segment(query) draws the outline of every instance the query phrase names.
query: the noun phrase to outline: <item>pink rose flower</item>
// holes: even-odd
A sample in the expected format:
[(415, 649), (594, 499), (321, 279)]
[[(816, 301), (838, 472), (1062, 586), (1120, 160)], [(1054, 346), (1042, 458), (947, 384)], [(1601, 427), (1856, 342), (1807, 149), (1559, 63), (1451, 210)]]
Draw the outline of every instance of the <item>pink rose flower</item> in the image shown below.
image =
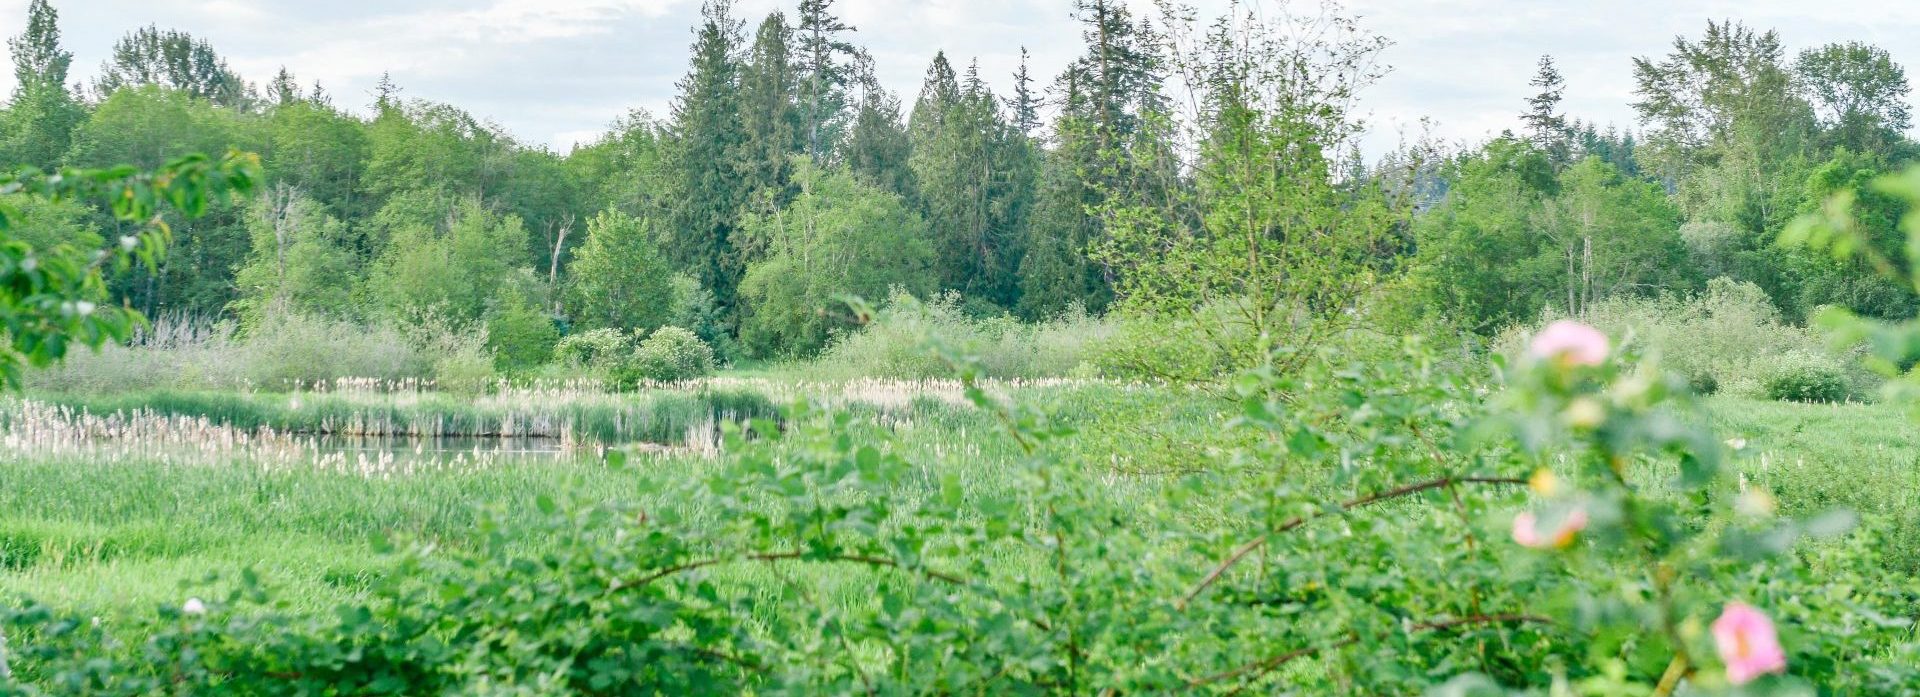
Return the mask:
[(1533, 338), (1528, 352), (1534, 359), (1560, 361), (1571, 365), (1596, 366), (1604, 362), (1610, 351), (1610, 341), (1603, 333), (1589, 326), (1576, 322), (1563, 320), (1552, 323)]
[(1772, 621), (1761, 611), (1738, 601), (1728, 603), (1711, 627), (1719, 655), (1726, 666), (1727, 679), (1734, 685), (1743, 685), (1764, 674), (1783, 672), (1786, 666), (1785, 656)]
[(1549, 531), (1541, 530), (1537, 516), (1531, 512), (1521, 512), (1513, 519), (1512, 536), (1515, 542), (1525, 547), (1537, 549), (1550, 548), (1564, 548), (1570, 545), (1578, 533), (1588, 525), (1588, 517), (1583, 509), (1575, 508), (1567, 513), (1560, 522), (1559, 526)]

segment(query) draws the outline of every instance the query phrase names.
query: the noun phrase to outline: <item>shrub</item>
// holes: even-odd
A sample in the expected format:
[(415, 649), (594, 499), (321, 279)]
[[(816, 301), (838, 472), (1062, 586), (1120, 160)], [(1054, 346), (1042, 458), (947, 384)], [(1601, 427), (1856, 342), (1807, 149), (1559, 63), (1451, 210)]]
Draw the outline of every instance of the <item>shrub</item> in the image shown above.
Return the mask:
[[(1252, 345), (1240, 332), (1241, 327), (1223, 318), (1232, 312), (1230, 303), (1217, 303), (1197, 312), (1210, 318), (1205, 322), (1192, 321), (1189, 317), (1139, 315), (1131, 316), (1120, 324), (1118, 340), (1103, 344), (1093, 359), (1103, 373), (1122, 377), (1179, 382), (1205, 382), (1231, 374), (1237, 362), (1228, 347)], [(1215, 325), (1220, 334), (1211, 338), (1200, 330), (1202, 325)]]
[(1765, 376), (1763, 388), (1766, 398), (1781, 401), (1810, 402), (1835, 402), (1844, 400), (1849, 394), (1846, 376), (1837, 361), (1825, 355), (1795, 352), (1782, 357)]
[[(570, 499), (515, 491), (528, 505), (481, 513), (473, 544), (418, 530), (375, 582), (329, 611), (298, 611), (247, 571), (227, 590), (98, 625), (84, 609), (0, 603), (0, 630), (17, 643), (19, 687), (0, 679), (0, 691), (67, 694), (66, 685), (109, 685), (90, 694), (800, 694), (979, 694), (1541, 694), (1575, 683), (1597, 694), (1664, 694), (1682, 678), (1688, 695), (1886, 694), (1915, 683), (1908, 599), (1876, 569), (1869, 539), (1820, 542), (1848, 528), (1846, 514), (1797, 519), (1777, 514), (1762, 485), (1740, 477), (1719, 436), (1689, 413), (1685, 391), (1611, 358), (1523, 361), (1491, 399), (1476, 381), (1436, 371), (1416, 344), (1402, 360), (1306, 363), (1297, 379), (1259, 370), (1236, 379), (1234, 418), (1198, 435), (1195, 461), (1228, 465), (1180, 476), (1118, 477), (1110, 467), (1088, 467), (1057, 414), (1001, 401), (969, 380), (968, 398), (984, 423), (1004, 423), (1006, 444), (1047, 443), (1007, 455), (1004, 484), (983, 488), (945, 467), (993, 450), (901, 448), (878, 420), (796, 404), (783, 424), (728, 434), (718, 457), (694, 467), (637, 467), (625, 487), (648, 497), (622, 501), (595, 490)], [(1784, 649), (1749, 689), (1722, 691), (1755, 640)], [(862, 646), (894, 652), (885, 667), (864, 672)], [(1744, 615), (1734, 638), (1701, 630)], [(843, 641), (822, 645), (821, 626)]]
[(709, 375), (715, 367), (712, 349), (689, 330), (668, 326), (654, 331), (652, 335), (639, 343), (621, 371), (620, 380), (623, 384), (632, 384), (641, 381), (671, 382), (688, 380)]
[[(1697, 392), (1722, 392), (1736, 396), (1760, 398), (1768, 396), (1766, 384), (1776, 367), (1801, 355), (1803, 361), (1817, 357), (1836, 367), (1844, 357), (1834, 354), (1816, 331), (1786, 323), (1759, 286), (1723, 278), (1711, 281), (1704, 292), (1690, 296), (1669, 295), (1658, 298), (1615, 298), (1595, 303), (1581, 320), (1659, 356), (1663, 367), (1687, 378)], [(1514, 356), (1527, 329), (1515, 326), (1496, 340), (1496, 350)], [(1868, 385), (1868, 375), (1842, 372), (1844, 385)], [(1543, 325), (1559, 316), (1543, 317)]]
[(548, 363), (560, 333), (552, 318), (536, 304), (536, 294), (527, 287), (533, 285), (532, 279), (521, 278), (519, 283), (505, 286), (496, 295), (486, 317), (488, 344), (499, 369), (518, 373)]
[(247, 333), (243, 349), (244, 370), (252, 384), (271, 390), (290, 389), (340, 377), (353, 377), (389, 380), (418, 376), (432, 363), (408, 339), (389, 326), (378, 325), (365, 327), (344, 321), (295, 314), (263, 319)]
[(690, 330), (713, 349), (717, 363), (731, 363), (741, 352), (712, 291), (702, 286), (699, 280), (688, 274), (678, 273), (671, 278), (673, 305), (668, 325)]
[(1686, 376), (1689, 389), (1694, 393), (1700, 395), (1710, 395), (1717, 394), (1719, 390), (1718, 378), (1710, 371), (1698, 370)]
[(968, 314), (958, 293), (946, 293), (924, 301), (896, 288), (874, 321), (856, 331), (840, 335), (821, 356), (805, 368), (814, 377), (830, 379), (880, 378), (926, 379), (952, 376), (952, 368), (927, 349), (929, 341), (976, 358), (984, 376), (1003, 379), (1057, 377), (1081, 374), (1117, 333), (1116, 325), (1090, 317), (1077, 305), (1047, 322), (1024, 323), (1003, 312), (982, 317)]
[(425, 313), (418, 316), (410, 326), (410, 339), (431, 363), (431, 376), (439, 389), (460, 394), (478, 394), (487, 391), (498, 378), (489, 346), (488, 333), (484, 325), (473, 327), (452, 321), (437, 313)]
[(241, 335), (233, 322), (181, 316), (162, 316), (127, 344), (105, 346), (98, 352), (75, 352), (64, 365), (28, 373), (26, 385), (35, 390), (79, 393), (152, 390), (249, 389), (283, 390), (340, 377), (358, 377), (389, 380), (430, 376), (435, 360), (409, 337), (387, 324), (360, 325), (311, 315), (284, 314), (264, 317)]
[(559, 341), (555, 348), (554, 360), (569, 367), (586, 369), (604, 373), (612, 371), (626, 356), (630, 349), (630, 343), (627, 336), (618, 330), (609, 328), (601, 328), (567, 336)]

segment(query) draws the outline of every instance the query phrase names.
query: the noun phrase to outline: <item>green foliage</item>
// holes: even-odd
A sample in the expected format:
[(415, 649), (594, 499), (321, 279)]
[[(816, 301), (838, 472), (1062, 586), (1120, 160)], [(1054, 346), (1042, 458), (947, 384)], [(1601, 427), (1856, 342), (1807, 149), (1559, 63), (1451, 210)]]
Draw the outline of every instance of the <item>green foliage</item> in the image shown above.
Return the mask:
[(647, 333), (675, 319), (675, 291), (672, 274), (659, 250), (652, 242), (653, 233), (649, 222), (610, 209), (588, 220), (586, 239), (567, 268), (571, 280), (567, 293), (567, 303), (574, 323), (585, 328), (609, 328), (627, 332)]
[(786, 200), (791, 156), (802, 149), (804, 139), (801, 110), (794, 97), (800, 80), (791, 61), (795, 52), (789, 47), (794, 34), (783, 14), (774, 11), (760, 24), (746, 62), (741, 67), (739, 90), (743, 108), (741, 119), (745, 132), (740, 165), (744, 175), (743, 186), (759, 205), (779, 205)]
[(290, 186), (326, 206), (331, 214), (343, 220), (359, 220), (372, 212), (367, 199), (361, 192), (360, 170), (370, 155), (367, 128), (356, 117), (314, 100), (302, 100), (275, 106), (268, 118), (263, 161), (268, 178), (276, 183)]
[(540, 295), (538, 282), (527, 269), (523, 269), (504, 280), (492, 300), (486, 313), (487, 346), (494, 356), (495, 366), (506, 373), (519, 373), (548, 363), (561, 334), (553, 318), (537, 305)]
[(1027, 323), (1003, 313), (984, 317), (970, 316), (961, 309), (961, 295), (949, 292), (921, 301), (903, 292), (895, 292), (867, 325), (837, 337), (817, 359), (798, 366), (800, 373), (810, 378), (839, 380), (880, 379), (928, 380), (951, 376), (951, 367), (937, 355), (928, 354), (924, 346), (934, 343), (975, 358), (982, 377), (999, 379), (1039, 379), (1083, 376), (1098, 369), (1093, 365), (1103, 351), (1124, 343), (1111, 323), (1088, 316), (1077, 307), (1045, 322)]
[(498, 380), (495, 357), (490, 349), (491, 343), (487, 327), (462, 321), (428, 309), (415, 315), (406, 326), (410, 341), (430, 357), (432, 384), (437, 388), (457, 395), (477, 395), (489, 391)]
[(843, 160), (848, 171), (863, 182), (900, 196), (909, 201), (915, 200), (917, 187), (910, 164), (912, 145), (910, 136), (902, 119), (900, 101), (881, 86), (874, 75), (870, 58), (865, 58), (859, 66), (861, 77), (861, 97), (844, 150)]
[(100, 95), (110, 95), (123, 88), (144, 85), (157, 85), (232, 109), (243, 107), (252, 97), (251, 88), (242, 77), (230, 69), (208, 42), (179, 31), (162, 31), (152, 25), (131, 32), (116, 43), (94, 86)]
[(1519, 141), (1501, 138), (1449, 165), (1449, 191), (1438, 207), (1420, 218), (1414, 228), (1418, 250), (1411, 261), (1414, 287), (1429, 310), (1461, 328), (1486, 334), (1536, 316), (1549, 306), (1578, 316), (1610, 297), (1685, 291), (1697, 283), (1680, 229), (1679, 214), (1657, 183), (1625, 177), (1608, 163), (1591, 156), (1556, 171), (1546, 151)]
[[(1785, 307), (1794, 317), (1812, 317), (1825, 305), (1839, 306), (1870, 316), (1892, 319), (1911, 316), (1920, 303), (1911, 288), (1877, 273), (1861, 259), (1839, 259), (1809, 249), (1782, 249), (1784, 282), (1792, 293)], [(1821, 204), (1844, 191), (1852, 198), (1854, 222), (1861, 236), (1860, 242), (1870, 246), (1874, 254), (1884, 257), (1896, 256), (1903, 240), (1899, 224), (1907, 205), (1900, 198), (1875, 189), (1873, 182), (1881, 177), (1884, 169), (1878, 158), (1841, 149), (1808, 176), (1805, 193), (1807, 202), (1800, 208), (1803, 214), (1817, 213)]]
[(570, 367), (585, 368), (606, 375), (626, 359), (630, 352), (631, 345), (627, 335), (617, 329), (603, 328), (568, 335), (560, 340), (554, 350), (554, 359)]
[(1851, 393), (1845, 375), (1837, 361), (1821, 354), (1793, 353), (1781, 357), (1771, 366), (1763, 381), (1762, 389), (1765, 396), (1774, 400), (1804, 402), (1835, 402), (1843, 400)]
[[(160, 168), (170, 160), (196, 153), (220, 153), (235, 149), (251, 152), (261, 149), (255, 125), (234, 112), (192, 99), (188, 94), (151, 85), (120, 90), (105, 98), (75, 131), (66, 164), (103, 169), (127, 164), (142, 169)], [(248, 257), (250, 237), (245, 223), (246, 207), (216, 200), (197, 217), (168, 216), (172, 232), (169, 247), (171, 262), (152, 269), (134, 269), (114, 274), (112, 290), (116, 296), (151, 315), (161, 309), (199, 313), (218, 313), (233, 299), (234, 271)]]
[[(88, 361), (76, 366), (76, 373), (107, 372), (96, 379), (109, 377), (120, 369), (162, 368), (146, 377), (129, 379), (102, 386), (103, 391), (164, 388), (179, 389), (259, 389), (281, 391), (322, 384), (342, 376), (389, 381), (428, 377), (438, 355), (413, 343), (392, 327), (297, 313), (267, 315), (248, 327), (243, 339), (236, 341), (221, 327), (197, 328), (186, 322), (170, 321), (165, 333), (136, 343), (133, 348), (116, 351), (118, 360)], [(151, 383), (158, 379), (172, 382)]]
[[(1787, 363), (1817, 360), (1836, 366), (1847, 353), (1830, 351), (1819, 333), (1786, 322), (1757, 285), (1721, 278), (1709, 282), (1703, 292), (1691, 295), (1669, 294), (1654, 298), (1617, 298), (1594, 304), (1580, 320), (1628, 341), (1646, 352), (1659, 355), (1662, 365), (1696, 383), (1696, 388), (1711, 384), (1716, 392), (1752, 398), (1765, 397), (1767, 380), (1777, 367)], [(1495, 353), (1517, 357), (1527, 333), (1563, 316), (1547, 315), (1536, 326), (1511, 328), (1494, 341)], [(1872, 376), (1853, 371), (1845, 382), (1866, 385)]]
[(1033, 156), (1025, 135), (1015, 132), (1001, 117), (998, 101), (979, 76), (977, 65), (970, 69), (963, 83), (957, 80), (943, 53), (936, 56), (909, 125), (911, 150), (909, 161), (917, 187), (917, 201), (929, 223), (936, 260), (937, 288), (958, 290), (967, 296), (1011, 308), (1018, 299), (1017, 271), (1024, 251), (1022, 235), (1034, 191), (1029, 158)]
[(633, 112), (616, 121), (610, 130), (594, 142), (577, 147), (566, 158), (565, 163), (585, 191), (583, 198), (598, 205), (589, 205), (588, 210), (616, 209), (638, 217), (653, 216), (667, 205), (664, 161), (668, 135), (663, 124), (646, 112)]
[[(1236, 9), (1233, 17), (1256, 30), (1207, 33), (1203, 56), (1177, 57), (1184, 69), (1203, 78), (1194, 99), (1208, 106), (1190, 138), (1200, 141), (1194, 188), (1186, 193), (1165, 178), (1184, 169), (1170, 154), (1147, 147), (1134, 151), (1133, 163), (1158, 176), (1163, 190), (1182, 193), (1115, 201), (1101, 210), (1110, 239), (1098, 257), (1118, 275), (1116, 289), (1123, 312), (1164, 322), (1214, 344), (1233, 371), (1261, 365), (1281, 346), (1310, 357), (1326, 336), (1338, 332), (1384, 270), (1381, 253), (1404, 222), (1403, 204), (1377, 182), (1341, 182), (1337, 159), (1360, 130), (1347, 109), (1351, 96), (1377, 78), (1374, 59), (1385, 41), (1340, 18), (1286, 18), (1270, 26), (1254, 12)], [(1210, 371), (1166, 374), (1159, 377), (1189, 381), (1217, 381), (1227, 373)], [(1296, 44), (1271, 42), (1259, 37), (1287, 33), (1315, 37)], [(1142, 127), (1149, 133), (1172, 126), (1164, 119), (1148, 118)], [(1140, 368), (1144, 373), (1165, 369), (1166, 365)]]
[[(25, 366), (43, 367), (62, 360), (74, 344), (95, 349), (111, 341), (126, 340), (143, 318), (131, 309), (105, 305), (106, 287), (101, 268), (128, 269), (137, 261), (147, 270), (156, 267), (171, 240), (171, 228), (156, 216), (167, 207), (188, 218), (203, 215), (212, 202), (249, 193), (258, 175), (258, 158), (234, 153), (216, 162), (200, 155), (176, 159), (151, 174), (127, 167), (95, 171), (69, 170), (50, 176), (29, 168), (0, 178), (0, 195), (18, 195), (55, 202), (74, 200), (103, 203), (121, 221), (149, 225), (103, 249), (81, 249), (65, 243), (41, 249), (5, 234), (0, 234), (0, 322), (6, 328), (7, 342), (0, 350), (0, 382), (10, 387), (19, 386)], [(21, 216), (11, 208), (0, 207), (0, 233), (10, 229)]]
[(897, 286), (917, 295), (930, 291), (927, 271), (933, 259), (925, 222), (896, 196), (841, 173), (827, 173), (804, 161), (796, 161), (793, 179), (800, 192), (790, 205), (774, 214), (750, 216), (744, 224), (745, 237), (761, 253), (739, 288), (744, 309), (740, 331), (741, 341), (752, 355), (810, 354), (822, 348), (843, 324), (834, 318), (840, 296), (881, 297)]
[(428, 208), (393, 229), (386, 251), (374, 261), (369, 279), (371, 293), (388, 316), (399, 317), (426, 311), (440, 312), (457, 321), (481, 320), (498, 284), (523, 261), (528, 235), (519, 217), (498, 214), (473, 197), (452, 202), (443, 218), (436, 220)]
[(359, 284), (361, 269), (346, 223), (324, 212), (321, 205), (284, 183), (276, 185), (249, 210), (246, 222), (253, 248), (244, 265), (235, 271), (234, 281), (240, 292), (230, 307), (248, 327), (288, 314), (309, 314), (352, 318), (355, 308), (354, 293)]
[[(1780, 238), (1781, 246), (1809, 248), (1830, 253), (1842, 263), (1859, 262), (1873, 269), (1887, 280), (1920, 293), (1920, 167), (1874, 180), (1871, 190), (1897, 199), (1905, 208), (1898, 227), (1907, 236), (1898, 261), (1883, 250), (1874, 214), (1876, 207), (1869, 198), (1864, 209), (1856, 192), (1841, 189), (1817, 212), (1800, 217)], [(1920, 392), (1912, 366), (1920, 362), (1920, 323), (1910, 319), (1884, 320), (1861, 316), (1845, 308), (1829, 307), (1818, 314), (1817, 321), (1831, 336), (1835, 345), (1865, 345), (1864, 364), (1889, 379), (1882, 391), (1896, 402), (1910, 403)]]
[[(519, 483), (509, 467), (464, 478), (513, 502), (485, 513), (458, 506), (400, 542), (375, 577), (331, 611), (303, 612), (281, 603), (256, 572), (236, 573), (190, 602), (93, 626), (80, 614), (28, 602), (2, 614), (23, 688), (135, 695), (161, 684), (197, 692), (274, 692), (306, 686), (412, 693), (527, 691), (545, 694), (726, 693), (1223, 693), (1237, 691), (1417, 693), (1471, 684), (1542, 693), (1558, 683), (1590, 693), (1661, 694), (1685, 677), (1691, 691), (1734, 694), (1705, 625), (1733, 599), (1776, 618), (1789, 675), (1763, 675), (1745, 690), (1828, 688), (1877, 694), (1913, 677), (1898, 601), (1857, 548), (1874, 538), (1822, 542), (1847, 529), (1847, 517), (1777, 518), (1755, 484), (1739, 492), (1726, 446), (1687, 415), (1685, 397), (1649, 366), (1540, 358), (1514, 369), (1488, 412), (1466, 397), (1486, 386), (1439, 371), (1413, 346), (1398, 359), (1314, 369), (1289, 377), (1259, 370), (1235, 380), (1236, 402), (1195, 405), (1238, 418), (1175, 434), (1080, 433), (1139, 397), (1105, 387), (1056, 414), (1005, 403), (976, 381), (973, 361), (954, 355), (971, 408), (916, 406), (916, 430), (798, 403), (783, 426), (763, 421), (732, 429), (717, 461), (638, 466), (620, 454), (580, 475), (596, 482), (578, 497), (552, 493), (552, 477)], [(1158, 437), (1200, 469), (1167, 476), (1079, 465), (1082, 449), (1148, 444)], [(1587, 523), (1532, 550), (1505, 537), (1517, 508), (1554, 527), (1578, 509)], [(255, 491), (352, 491), (293, 472), (259, 477)], [(972, 432), (973, 446), (942, 460), (943, 444), (907, 441), (920, 427)], [(384, 484), (431, 492), (434, 480)], [(466, 544), (439, 544), (457, 530)]]
[(615, 374), (621, 384), (632, 384), (640, 382), (678, 382), (708, 376), (715, 367), (714, 353), (711, 348), (692, 332), (682, 328), (669, 326), (657, 329), (644, 339), (637, 342), (633, 351), (619, 367)]
[(1890, 152), (1911, 124), (1910, 106), (1905, 101), (1909, 86), (1903, 68), (1896, 63), (1885, 49), (1859, 42), (1829, 44), (1801, 51), (1794, 64), (1794, 71), (1808, 95), (1823, 126), (1840, 148), (1882, 154)]
[(668, 214), (659, 245), (676, 267), (697, 276), (703, 286), (712, 289), (722, 307), (732, 307), (744, 264), (734, 238), (740, 211), (750, 195), (737, 158), (747, 137), (737, 87), (740, 70), (741, 23), (732, 16), (732, 2), (708, 0), (702, 4), (701, 23), (696, 33), (689, 74), (677, 85), (681, 92), (675, 101), (663, 165), (665, 202)]
[(673, 306), (667, 325), (685, 328), (691, 331), (713, 349), (716, 360), (722, 363), (730, 363), (741, 354), (741, 350), (712, 291), (699, 285), (698, 279), (680, 272), (670, 279)]
[(10, 104), (0, 119), (0, 161), (48, 169), (57, 167), (70, 146), (73, 131), (86, 117), (85, 107), (67, 85), (73, 54), (61, 46), (57, 11), (44, 0), (33, 0), (28, 6), (26, 29), (23, 34), (8, 41), (14, 62), (15, 86)]

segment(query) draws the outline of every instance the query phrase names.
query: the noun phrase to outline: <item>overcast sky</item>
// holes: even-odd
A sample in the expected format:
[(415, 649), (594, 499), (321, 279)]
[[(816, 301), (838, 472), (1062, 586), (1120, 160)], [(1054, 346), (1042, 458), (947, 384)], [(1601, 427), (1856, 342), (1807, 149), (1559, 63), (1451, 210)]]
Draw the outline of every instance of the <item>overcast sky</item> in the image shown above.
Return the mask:
[[(140, 25), (182, 29), (209, 40), (248, 80), (263, 84), (284, 64), (304, 83), (320, 80), (338, 103), (363, 110), (381, 73), (390, 72), (405, 96), (448, 102), (497, 123), (523, 140), (560, 149), (593, 137), (616, 117), (636, 107), (664, 115), (685, 67), (699, 0), (56, 0), (67, 47), (76, 54), (76, 78), (90, 81), (115, 39)], [(1779, 30), (1790, 50), (1836, 41), (1863, 40), (1885, 47), (1904, 65), (1920, 60), (1920, 2), (1860, 0), (1351, 0), (1346, 6), (1372, 30), (1396, 42), (1384, 57), (1394, 71), (1363, 98), (1373, 129), (1368, 150), (1387, 148), (1424, 116), (1437, 122), (1436, 134), (1447, 140), (1477, 140), (1515, 125), (1537, 57), (1554, 54), (1568, 82), (1566, 110), (1582, 118), (1631, 126), (1631, 57), (1663, 54), (1676, 34), (1697, 35), (1709, 18), (1731, 18)], [(876, 57), (884, 83), (910, 101), (933, 53), (944, 49), (959, 64), (977, 56), (985, 74), (1004, 92), (1023, 45), (1034, 54), (1034, 73), (1049, 78), (1081, 48), (1067, 0), (838, 0), (839, 12)], [(27, 0), (0, 0), (0, 35), (21, 33)], [(752, 23), (772, 9), (791, 10), (798, 0), (740, 0), (741, 15)], [(1197, 0), (1203, 12), (1229, 0)], [(0, 86), (11, 87), (11, 71), (0, 71)]]

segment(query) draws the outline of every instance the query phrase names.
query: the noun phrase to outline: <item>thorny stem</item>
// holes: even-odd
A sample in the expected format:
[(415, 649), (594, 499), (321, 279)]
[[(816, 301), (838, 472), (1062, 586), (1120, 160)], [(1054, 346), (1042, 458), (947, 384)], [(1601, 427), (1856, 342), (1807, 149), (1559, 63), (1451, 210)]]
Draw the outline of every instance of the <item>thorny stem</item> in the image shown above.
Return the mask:
[(1653, 693), (1653, 697), (1667, 697), (1673, 694), (1682, 679), (1692, 671), (1684, 651), (1675, 655), (1667, 668)]
[[(1183, 609), (1218, 580), (1224, 574), (1248, 555), (1262, 547), (1275, 535), (1293, 530), (1326, 515), (1324, 512), (1306, 516), (1296, 517), (1284, 523), (1273, 531), (1255, 538), (1239, 547), (1209, 573), (1177, 603), (1177, 607)], [(1527, 480), (1514, 478), (1476, 477), (1448, 477), (1412, 484), (1346, 501), (1339, 505), (1340, 510), (1345, 511), (1430, 490), (1448, 487), (1458, 484), (1525, 485)]]
[[(1456, 483), (1450, 483), (1445, 487), (1461, 524), (1465, 547), (1469, 554), (1475, 553), (1477, 541), (1470, 516)], [(1439, 468), (1446, 470), (1447, 464), (1444, 456), (1432, 440), (1426, 436), (1417, 423), (1409, 422), (1408, 426), (1413, 434), (1426, 448), (1430, 457)], [(1469, 587), (1469, 611), (1477, 614), (1481, 611), (1479, 587)]]

